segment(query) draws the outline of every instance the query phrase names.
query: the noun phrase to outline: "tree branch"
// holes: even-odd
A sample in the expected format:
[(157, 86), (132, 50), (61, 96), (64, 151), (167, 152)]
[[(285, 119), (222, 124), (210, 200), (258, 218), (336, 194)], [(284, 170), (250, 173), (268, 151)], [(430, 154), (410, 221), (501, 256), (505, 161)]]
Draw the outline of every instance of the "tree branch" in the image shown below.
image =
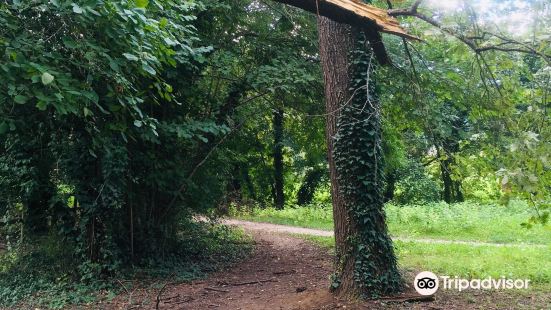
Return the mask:
[[(414, 17), (426, 22), (461, 41), (477, 54), (487, 51), (517, 52), (522, 53), (536, 55), (542, 58), (549, 64), (551, 64), (551, 56), (537, 50), (525, 43), (497, 34), (486, 32), (478, 36), (466, 36), (446, 27), (435, 19), (420, 12), (418, 9), (423, 0), (418, 0), (409, 9), (392, 9), (388, 10), (388, 14), (393, 17), (404, 16)], [(476, 40), (485, 40), (487, 34), (500, 40), (502, 42), (486, 45), (479, 45)]]

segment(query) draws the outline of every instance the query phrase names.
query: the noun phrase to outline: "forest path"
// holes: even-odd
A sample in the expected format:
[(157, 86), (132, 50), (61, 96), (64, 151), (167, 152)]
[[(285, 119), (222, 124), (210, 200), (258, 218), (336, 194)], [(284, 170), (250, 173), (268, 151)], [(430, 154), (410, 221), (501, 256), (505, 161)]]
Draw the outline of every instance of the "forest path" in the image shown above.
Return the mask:
[[(276, 233), (280, 233), (295, 234), (328, 237), (333, 237), (333, 231), (290, 226), (261, 222), (246, 221), (235, 219), (224, 219), (220, 222), (227, 225), (233, 225), (238, 226), (250, 231), (260, 231)], [(545, 247), (545, 245), (539, 244), (509, 243), (495, 243), (472, 241), (451, 240), (439, 239), (417, 238), (411, 238), (397, 237), (393, 236), (392, 239), (404, 242), (411, 242), (437, 244), (458, 244), (474, 246), (489, 246), (502, 247), (506, 246), (521, 247)]]
[[(213, 309), (236, 310), (304, 310), (349, 309), (426, 309), (425, 303), (416, 305), (373, 300), (360, 303), (340, 300), (329, 292), (329, 279), (332, 272), (333, 257), (326, 249), (322, 249), (303, 239), (267, 230), (252, 229), (244, 227), (245, 231), (254, 238), (255, 248), (250, 257), (230, 268), (211, 274), (207, 279), (185, 283), (168, 283), (159, 296), (159, 309), (175, 309), (198, 310)], [(156, 302), (155, 294), (148, 294), (149, 304), (154, 306)], [(125, 303), (117, 303), (116, 309), (125, 309)], [(140, 294), (135, 294), (135, 300), (145, 298)], [(411, 296), (412, 292), (405, 294)]]
[(165, 288), (160, 299), (159, 309), (226, 309), (257, 310), (268, 309), (272, 310), (281, 309), (334, 309), (340, 307), (329, 292), (329, 274), (331, 273), (332, 259), (328, 252), (319, 248), (304, 240), (281, 234), (275, 234), (268, 231), (250, 230), (244, 229), (254, 238), (255, 249), (250, 257), (229, 269), (214, 273), (204, 280), (178, 284)]

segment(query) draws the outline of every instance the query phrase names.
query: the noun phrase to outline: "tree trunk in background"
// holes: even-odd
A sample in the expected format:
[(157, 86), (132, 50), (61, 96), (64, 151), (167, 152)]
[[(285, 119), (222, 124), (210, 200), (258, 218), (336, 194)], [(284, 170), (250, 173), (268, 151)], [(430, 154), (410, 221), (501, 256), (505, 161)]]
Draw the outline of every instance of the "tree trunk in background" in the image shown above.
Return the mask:
[[(446, 158), (440, 161), (441, 176), (443, 184), (443, 189), (442, 196), (443, 200), (449, 203), (460, 202), (464, 201), (464, 197), (461, 188), (461, 181), (452, 179), (452, 173), (453, 165), (455, 165), (455, 154), (459, 152), (459, 142), (452, 139), (445, 139), (442, 144), (443, 154)], [(459, 135), (455, 129), (451, 131), (454, 136)], [(440, 159), (442, 154), (439, 154)]]
[[(31, 236), (42, 235), (48, 233), (48, 222), (47, 218), (50, 210), (50, 203), (56, 192), (56, 189), (50, 178), (50, 173), (52, 170), (53, 162), (50, 156), (43, 154), (38, 154), (33, 160), (33, 165), (35, 168), (35, 173), (33, 177), (33, 181), (35, 185), (23, 200), (23, 203), (26, 208), (27, 213), (25, 219), (24, 224), (27, 231)], [(41, 151), (41, 153), (45, 153), (48, 151)]]
[(297, 194), (297, 205), (306, 205), (311, 203), (314, 197), (314, 195), (321, 182), (323, 181), (326, 170), (319, 167), (314, 167), (307, 172), (305, 176), (301, 186)]
[(273, 192), (274, 204), (276, 209), (283, 209), (285, 201), (284, 194), (284, 178), (283, 155), (283, 136), (284, 116), (284, 112), (282, 108), (278, 108), (278, 109), (274, 111), (273, 118), (274, 142), (273, 160), (274, 170), (274, 183)]
[(384, 195), (384, 201), (385, 203), (390, 201), (394, 199), (394, 193), (396, 188), (397, 176), (397, 172), (393, 170), (393, 171), (388, 172), (386, 175), (386, 183)]
[(257, 200), (256, 192), (251, 178), (249, 172), (249, 168), (246, 166), (244, 166), (242, 174), (243, 174), (243, 178), (245, 182), (249, 195), (250, 198), (254, 200)]
[(349, 53), (354, 46), (354, 40), (351, 31), (351, 27), (346, 25), (337, 23), (325, 17), (318, 17), (319, 39), (321, 63), (324, 75), (326, 108), (327, 115), (326, 124), (326, 138), (328, 153), (333, 211), (334, 225), (336, 264), (344, 264), (340, 281), (341, 285), (336, 290), (337, 295), (358, 294), (354, 281), (354, 260), (346, 257), (351, 250), (346, 238), (358, 234), (356, 225), (349, 216), (347, 208), (342, 196), (340, 195), (338, 179), (333, 154), (334, 137), (337, 132), (337, 121), (342, 107), (350, 96), (349, 88), (350, 84), (349, 73)]
[(453, 182), (451, 178), (451, 175), (450, 168), (451, 170), (449, 158), (441, 161), (440, 160), (441, 176), (443, 184), (443, 188), (442, 197), (445, 202), (450, 203), (453, 201), (453, 197), (452, 193), (453, 189)]

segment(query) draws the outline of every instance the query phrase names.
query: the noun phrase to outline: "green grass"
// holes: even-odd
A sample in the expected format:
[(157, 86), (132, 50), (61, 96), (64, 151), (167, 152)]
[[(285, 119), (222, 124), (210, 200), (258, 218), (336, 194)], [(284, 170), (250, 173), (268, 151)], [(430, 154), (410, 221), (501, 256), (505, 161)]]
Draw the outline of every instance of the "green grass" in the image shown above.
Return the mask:
[(239, 219), (260, 222), (265, 222), (283, 225), (303, 227), (327, 230), (333, 230), (332, 208), (328, 205), (311, 205), (309, 206), (293, 208), (288, 207), (283, 210), (277, 210), (273, 208), (269, 208), (261, 209), (257, 208), (250, 210), (241, 210), (243, 211), (232, 210), (231, 215)]
[[(524, 246), (520, 247), (475, 246), (459, 244), (430, 244), (424, 243), (395, 241), (395, 247), (400, 267), (406, 270), (419, 271), (424, 270), (431, 271), (437, 274), (470, 278), (484, 278), (490, 276), (496, 278), (503, 276), (510, 278), (530, 279), (532, 284), (538, 288), (551, 288), (551, 246), (545, 247)], [(335, 240), (331, 237), (321, 237), (300, 235), (300, 237), (311, 241), (325, 248), (333, 249)]]
[(452, 240), (464, 240), (497, 243), (516, 243), (551, 244), (551, 226), (545, 226), (537, 225), (530, 229), (525, 228), (520, 225), (530, 217), (530, 211), (526, 205), (518, 202), (513, 203), (509, 206), (493, 205), (487, 205), (467, 202), (458, 204), (449, 205), (445, 203), (440, 203), (418, 206), (403, 206), (387, 205), (386, 210), (389, 228), (392, 235), (411, 238), (430, 238)]
[[(456, 204), (436, 203), (424, 205), (414, 205), (400, 206), (389, 204), (385, 207), (388, 220), (389, 231), (394, 236), (408, 238), (428, 238), (450, 240), (459, 240), (498, 243), (504, 243), (551, 244), (551, 227), (538, 225), (530, 229), (524, 228), (520, 225), (530, 217), (530, 210), (525, 204), (518, 202), (512, 203), (508, 206), (489, 204), (481, 204), (470, 202)], [(287, 208), (281, 211), (269, 208), (244, 212), (234, 212), (233, 215), (239, 218), (247, 220), (328, 230), (333, 229), (331, 206), (310, 206), (297, 208)]]

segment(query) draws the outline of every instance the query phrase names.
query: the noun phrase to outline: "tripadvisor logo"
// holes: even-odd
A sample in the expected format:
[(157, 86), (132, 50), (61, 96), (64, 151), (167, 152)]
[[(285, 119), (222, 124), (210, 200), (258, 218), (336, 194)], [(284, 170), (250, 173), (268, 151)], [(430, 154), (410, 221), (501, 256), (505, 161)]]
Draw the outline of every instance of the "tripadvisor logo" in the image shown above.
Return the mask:
[(415, 278), (414, 282), (414, 286), (417, 292), (422, 295), (432, 295), (438, 290), (439, 286), (439, 281), (437, 276), (433, 272), (425, 271), (418, 274)]
[(433, 273), (425, 270), (417, 275), (414, 280), (414, 286), (417, 292), (422, 295), (432, 295), (438, 290), (441, 283), (444, 290), (445, 289), (449, 289), (461, 291), (467, 289), (528, 289), (530, 279), (508, 279), (504, 277), (497, 279), (490, 277), (483, 279), (472, 279), (470, 280), (457, 277), (443, 276), (438, 277)]

